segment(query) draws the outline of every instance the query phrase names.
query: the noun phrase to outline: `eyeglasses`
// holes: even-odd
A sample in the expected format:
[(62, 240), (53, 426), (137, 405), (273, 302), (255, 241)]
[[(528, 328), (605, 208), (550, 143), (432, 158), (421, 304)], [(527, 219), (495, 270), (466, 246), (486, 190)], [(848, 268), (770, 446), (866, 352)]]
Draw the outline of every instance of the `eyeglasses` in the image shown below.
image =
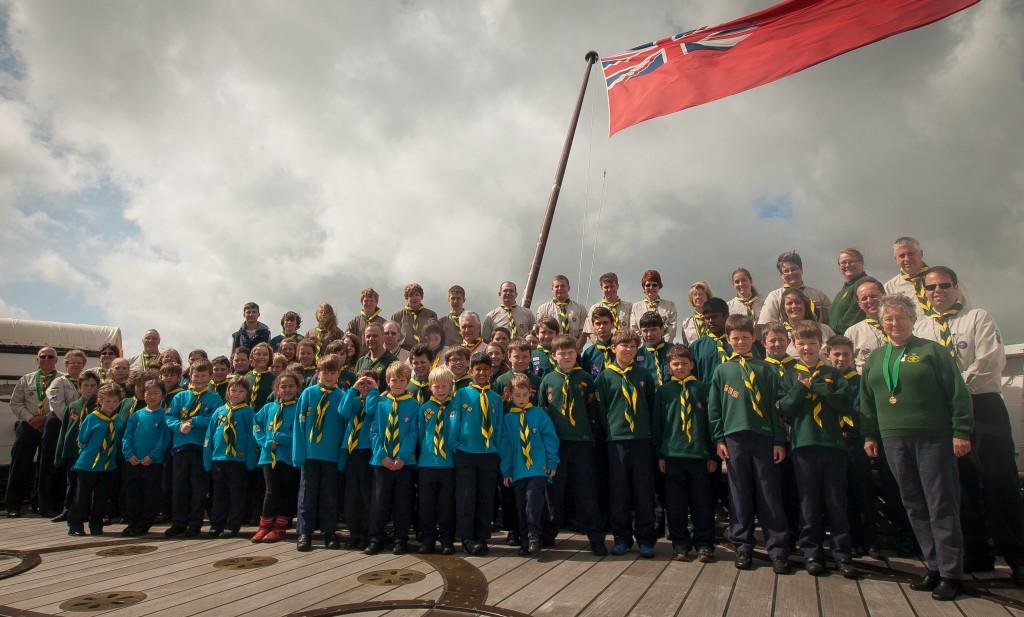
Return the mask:
[(947, 290), (953, 287), (953, 284), (949, 282), (942, 282), (944, 283), (932, 284), (928, 284), (924, 285), (924, 290), (931, 292), (937, 289)]
[(54, 355), (40, 355), (39, 354), (38, 359), (43, 360), (56, 360), (58, 356)]

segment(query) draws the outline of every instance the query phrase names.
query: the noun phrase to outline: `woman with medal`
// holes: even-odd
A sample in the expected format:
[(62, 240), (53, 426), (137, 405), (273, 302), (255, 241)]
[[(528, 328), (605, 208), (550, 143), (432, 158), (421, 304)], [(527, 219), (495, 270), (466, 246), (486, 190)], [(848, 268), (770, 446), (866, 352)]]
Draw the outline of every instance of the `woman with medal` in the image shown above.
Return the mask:
[(864, 448), (869, 457), (878, 457), (878, 442), (880, 437), (892, 471), (899, 485), (901, 497), (928, 568), (926, 575), (909, 586), (916, 591), (931, 591), (935, 600), (953, 600), (960, 591), (963, 577), (963, 546), (959, 510), (959, 485), (956, 459), (970, 452), (969, 436), (974, 427), (970, 395), (954, 361), (942, 345), (911, 335), (918, 310), (913, 301), (904, 295), (885, 295), (880, 302), (880, 320), (890, 340), (869, 357), (863, 368), (861, 411), (861, 430), (865, 440)]

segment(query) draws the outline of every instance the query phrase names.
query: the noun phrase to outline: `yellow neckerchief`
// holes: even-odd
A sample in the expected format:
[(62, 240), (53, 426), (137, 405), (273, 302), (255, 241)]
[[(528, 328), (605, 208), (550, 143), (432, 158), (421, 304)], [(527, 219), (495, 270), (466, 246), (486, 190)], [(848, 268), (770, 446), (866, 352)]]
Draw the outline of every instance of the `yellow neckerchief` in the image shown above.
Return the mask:
[[(843, 376), (848, 382), (859, 375), (855, 368), (851, 368), (848, 372), (843, 375)], [(845, 415), (841, 418), (840, 425), (841, 428), (844, 424), (850, 426), (851, 428), (854, 426), (854, 422), (851, 416), (846, 416)]]
[(360, 318), (361, 316), (368, 325), (371, 321), (381, 314), (381, 310), (378, 306), (372, 315), (367, 315), (364, 309), (360, 311)]
[(314, 363), (310, 365), (306, 366), (303, 366), (303, 370), (304, 374), (311, 371), (315, 371), (317, 368), (317, 363), (315, 360)]
[(101, 383), (105, 383), (108, 381), (107, 370), (101, 366), (94, 369), (100, 377)]
[(226, 378), (220, 381), (213, 381), (208, 383), (212, 384), (215, 389), (219, 388), (227, 384), (228, 380)]
[(960, 303), (955, 303), (948, 309), (940, 314), (934, 307), (930, 316), (936, 321), (936, 325), (940, 334), (940, 341), (943, 346), (955, 360), (957, 356), (957, 348), (953, 341), (951, 329), (950, 328), (949, 319), (956, 316), (963, 308)]
[(535, 349), (542, 352), (546, 358), (549, 364), (549, 369), (553, 369), (557, 364), (551, 353), (551, 348), (538, 344)]
[(475, 348), (478, 345), (482, 343), (482, 338), (478, 336), (477, 338), (472, 341), (463, 341), (462, 346), (470, 349), (471, 350)]
[(444, 421), (444, 412), (447, 405), (451, 398), (450, 396), (446, 398), (444, 402), (440, 401), (436, 397), (431, 396), (430, 401), (435, 403), (438, 407), (434, 424), (433, 445), (435, 455), (447, 459), (445, 448), (445, 442), (443, 433)]
[(144, 373), (148, 368), (151, 363), (159, 359), (159, 353), (151, 353), (143, 352), (140, 357), (141, 360), (142, 370)]
[(716, 343), (717, 351), (719, 355), (720, 363), (724, 364), (728, 361), (730, 354), (725, 350), (726, 336), (725, 332), (718, 336), (715, 336), (709, 329), (707, 336)]
[(788, 355), (781, 360), (776, 359), (770, 355), (766, 355), (765, 361), (778, 367), (778, 373), (780, 377), (785, 376), (785, 369), (788, 364), (795, 362), (795, 358)]
[(206, 387), (202, 391), (197, 391), (193, 385), (190, 385), (188, 390), (195, 396), (195, 402), (192, 408), (187, 410), (182, 408), (181, 420), (191, 419), (197, 415), (202, 406), (201, 396), (210, 391), (209, 382)]
[(493, 425), (491, 421), (487, 393), (490, 389), (490, 385), (480, 385), (473, 380), (470, 384), (471, 387), (479, 391), (479, 402), (481, 409), (481, 433), (485, 441), (485, 447), (489, 449), (491, 437), (494, 431)]
[(517, 327), (514, 319), (513, 312), (517, 305), (514, 304), (510, 307), (506, 306), (503, 304), (499, 307), (506, 312), (507, 318), (510, 331), (513, 338), (517, 336)]
[(606, 368), (613, 363), (612, 354), (612, 345), (610, 340), (606, 343), (599, 340), (596, 340), (593, 345), (603, 354), (604, 360), (602, 368)]
[(708, 327), (705, 321), (704, 317), (702, 313), (695, 310), (693, 315), (693, 319), (694, 327), (698, 337), (703, 336), (708, 333)]
[(744, 305), (751, 319), (756, 319), (754, 312), (754, 303), (761, 298), (759, 295), (751, 295), (751, 297), (745, 299), (738, 295), (734, 298)]
[(744, 384), (749, 393), (753, 411), (760, 417), (765, 416), (760, 408), (760, 403), (762, 396), (756, 382), (754, 370), (747, 366), (746, 358), (753, 358), (751, 353), (744, 354), (742, 355), (734, 352), (729, 360), (738, 360), (740, 366)]
[(646, 350), (653, 355), (654, 372), (657, 379), (657, 383), (659, 387), (663, 385), (663, 378), (661, 372), (661, 361), (659, 351), (666, 346), (665, 340), (661, 340), (655, 347), (649, 344), (646, 345)]
[(255, 409), (261, 381), (262, 377), (270, 372), (269, 370), (260, 371), (254, 368), (250, 371), (254, 376), (254, 383), (251, 390), (249, 406)]
[(912, 283), (914, 286), (917, 301), (925, 315), (931, 316), (934, 311), (934, 309), (927, 297), (925, 291), (923, 284), (923, 274), (930, 268), (925, 264), (922, 265), (915, 274), (909, 275), (901, 270), (900, 275), (903, 280)]
[(693, 419), (693, 414), (691, 402), (686, 384), (690, 382), (697, 382), (696, 377), (689, 375), (682, 379), (673, 376), (670, 380), (680, 385), (680, 407), (681, 429), (685, 434), (688, 442), (692, 442), (692, 434), (691, 434)]
[(425, 308), (421, 305), (415, 308), (407, 304), (403, 309), (411, 314), (412, 318), (412, 324), (411, 326), (414, 340), (417, 343), (421, 342), (418, 330), (419, 326), (418, 321), (418, 313)]
[(813, 371), (801, 362), (797, 362), (794, 367), (797, 371), (810, 377), (811, 384), (808, 386), (809, 390), (805, 397), (814, 403), (813, 414), (813, 418), (815, 422), (819, 427), (823, 426), (821, 418), (822, 404), (819, 396), (812, 389), (814, 380), (820, 375), (821, 369), (825, 364), (819, 359), (817, 363), (813, 368)]
[(450, 310), (449, 315), (450, 320), (451, 320), (457, 329), (460, 327), (460, 318), (461, 314), (455, 314), (454, 310)]
[(417, 402), (421, 405), (427, 401), (423, 400), (426, 399), (425, 392), (429, 392), (428, 386), (429, 384), (428, 380), (418, 380), (414, 373), (410, 379), (410, 383), (419, 389), (416, 398)]
[(873, 328), (879, 332), (882, 336), (883, 342), (888, 343), (889, 339), (882, 326), (878, 321), (870, 317), (865, 319), (865, 323), (866, 323)]
[(108, 423), (107, 432), (102, 442), (100, 451), (97, 454), (92, 465), (92, 469), (96, 469), (102, 455), (105, 459), (103, 468), (105, 470), (109, 469), (113, 459), (114, 449), (116, 441), (115, 436), (114, 415), (108, 417), (102, 413), (102, 410), (94, 410), (91, 414)]
[[(292, 399), (291, 401), (281, 402), (278, 404), (278, 408), (274, 416), (271, 420), (269, 427), (272, 437), (282, 427), (284, 411), (285, 407), (291, 406), (296, 404), (296, 399)], [(276, 465), (277, 461), (276, 452), (274, 449), (270, 449), (271, 459), (272, 460), (271, 464), (272, 470)]]
[(329, 398), (336, 388), (326, 388), (322, 385), (317, 385), (321, 394), (321, 398), (317, 405), (316, 416), (314, 423), (310, 430), (309, 438), (310, 442), (317, 443), (321, 441), (323, 434), (324, 422), (327, 408), (329, 404)]
[(658, 295), (654, 300), (652, 300), (645, 298), (644, 301), (649, 311), (657, 312), (660, 305), (661, 299)]
[(397, 458), (400, 449), (399, 434), (398, 412), (399, 402), (411, 399), (413, 395), (406, 393), (396, 398), (393, 393), (389, 392), (385, 397), (391, 401), (391, 408), (388, 416), (387, 425), (385, 431), (385, 440), (384, 445), (386, 456), (393, 458)]
[(532, 462), (530, 436), (530, 430), (525, 418), (526, 413), (533, 405), (528, 402), (523, 408), (512, 406), (509, 412), (519, 414), (519, 437), (521, 450), (524, 456), (526, 469), (532, 468)]
[(360, 408), (353, 417), (352, 422), (352, 429), (350, 432), (347, 447), (350, 454), (355, 450), (359, 441), (359, 437), (365, 418), (365, 399), (360, 400)]
[(629, 380), (628, 375), (632, 370), (634, 365), (632, 363), (624, 369), (619, 367), (616, 363), (612, 362), (606, 368), (617, 374), (622, 378), (621, 391), (626, 401), (624, 417), (629, 427), (631, 432), (635, 432), (635, 419), (637, 399), (638, 393), (633, 383)]
[(233, 423), (233, 412), (246, 406), (245, 402), (237, 404), (229, 404), (225, 405), (227, 412), (224, 422), (224, 426), (222, 436), (225, 443), (225, 454), (228, 456), (237, 456), (237, 450), (236, 448), (238, 436)]
[(563, 334), (569, 334), (570, 325), (568, 311), (569, 300), (562, 302), (553, 297), (552, 301), (557, 307), (559, 316), (560, 332)]
[(606, 298), (602, 298), (601, 303), (609, 309), (613, 317), (613, 325), (616, 330), (620, 328), (620, 324), (618, 307), (621, 305), (621, 298), (613, 302), (609, 302)]
[(44, 373), (40, 370), (37, 370), (35, 380), (37, 398), (38, 400), (37, 415), (44, 415), (46, 412), (46, 391), (52, 383), (57, 375), (57, 371), (55, 370)]
[(433, 352), (434, 356), (431, 365), (431, 370), (435, 369), (442, 363), (444, 347), (442, 347), (437, 350)]
[(575, 366), (567, 372), (562, 371), (556, 363), (553, 370), (564, 379), (561, 390), (563, 398), (561, 412), (563, 416), (568, 416), (571, 427), (576, 425), (573, 413), (575, 404), (575, 399), (571, 396), (572, 390), (570, 387), (570, 380), (572, 373), (583, 370), (579, 366)]
[(82, 420), (96, 409), (97, 400), (95, 396), (87, 401), (83, 401), (83, 404), (79, 414), (75, 414), (73, 407), (70, 411), (71, 415), (71, 420), (80, 424)]

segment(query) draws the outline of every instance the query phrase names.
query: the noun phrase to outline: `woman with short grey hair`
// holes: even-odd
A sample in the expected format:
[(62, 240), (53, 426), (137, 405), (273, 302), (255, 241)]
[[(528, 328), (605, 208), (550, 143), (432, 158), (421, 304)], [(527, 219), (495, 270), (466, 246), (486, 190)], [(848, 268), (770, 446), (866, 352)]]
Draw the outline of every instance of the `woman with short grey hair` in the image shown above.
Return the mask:
[(891, 294), (881, 298), (879, 319), (889, 339), (885, 346), (874, 351), (864, 365), (862, 382), (861, 425), (865, 452), (872, 457), (878, 457), (878, 442), (880, 437), (892, 471), (900, 488), (901, 497), (929, 570), (922, 578), (909, 586), (915, 591), (931, 591), (935, 600), (953, 600), (959, 592), (963, 577), (963, 541), (960, 522), (957, 459), (970, 451), (970, 434), (974, 428), (971, 398), (957, 366), (949, 354), (940, 344), (913, 336), (912, 331), (917, 312), (914, 302), (905, 295)]

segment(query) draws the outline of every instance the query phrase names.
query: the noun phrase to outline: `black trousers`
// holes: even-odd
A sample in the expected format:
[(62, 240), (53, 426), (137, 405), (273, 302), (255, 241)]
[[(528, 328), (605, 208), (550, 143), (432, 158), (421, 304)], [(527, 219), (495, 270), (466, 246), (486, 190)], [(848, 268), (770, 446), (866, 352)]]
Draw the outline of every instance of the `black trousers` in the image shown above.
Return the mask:
[(655, 532), (654, 461), (653, 445), (649, 439), (609, 441), (607, 447), (608, 457), (611, 529), (616, 544), (632, 546), (634, 537), (640, 545), (653, 547), (656, 540)]
[(69, 528), (74, 529), (83, 527), (85, 521), (88, 520), (90, 530), (97, 531), (103, 529), (103, 519), (106, 513), (109, 485), (112, 478), (112, 472), (108, 471), (101, 472), (85, 471), (78, 470), (77, 475), (77, 486), (75, 502), (68, 517)]
[(77, 470), (73, 469), (76, 459), (65, 459), (61, 467), (64, 471), (66, 475), (66, 490), (64, 498), (63, 507), (65, 511), (69, 512), (73, 506), (75, 497), (77, 490)]
[(161, 505), (160, 509), (162, 514), (169, 516), (173, 513), (173, 497), (174, 477), (173, 472), (174, 466), (174, 454), (169, 447), (165, 453), (163, 459), (162, 486)]
[(41, 513), (46, 513), (60, 509), (60, 505), (66, 490), (66, 473), (59, 473), (55, 465), (56, 454), (62, 422), (55, 413), (51, 412), (47, 414), (41, 438), (40, 447), (38, 505)]
[(456, 451), (454, 455), (456, 480), (456, 536), (465, 541), (487, 542), (490, 536), (495, 494), (495, 484), (498, 476), (499, 458), (497, 454), (478, 454)]
[(874, 490), (870, 461), (863, 449), (863, 439), (856, 435), (852, 435), (847, 440), (847, 510), (852, 546), (866, 549), (879, 546), (877, 531), (877, 519), (875, 511)]
[(518, 514), (516, 493), (513, 487), (505, 487), (499, 470), (496, 480), (497, 499), (497, 503), (500, 507), (502, 527), (505, 531), (519, 533), (520, 521)]
[(248, 472), (245, 461), (220, 461), (214, 460), (212, 464), (212, 473), (213, 503), (211, 513), (211, 530), (218, 530), (239, 531), (247, 508), (247, 484)]
[(565, 514), (565, 498), (571, 487), (571, 497), (580, 533), (585, 533), (592, 542), (604, 542), (605, 531), (598, 508), (598, 498), (596, 488), (595, 448), (593, 442), (569, 441), (561, 441), (559, 447), (559, 463), (557, 472), (547, 489), (549, 516), (543, 532), (544, 539), (552, 541), (564, 524)]
[(276, 466), (266, 465), (262, 466), (265, 490), (261, 513), (262, 517), (281, 516), (293, 517), (297, 510), (297, 502), (301, 470), (278, 460)]
[(138, 465), (130, 465), (124, 470), (127, 526), (130, 528), (142, 531), (148, 531), (153, 524), (159, 512), (162, 489), (163, 464), (154, 463), (148, 466)]
[(14, 443), (11, 450), (11, 463), (9, 470), (7, 488), (5, 501), (8, 512), (19, 512), (24, 501), (29, 498), (38, 486), (35, 463), (35, 456), (40, 447), (42, 439), (42, 433), (31, 427), (27, 422), (19, 421), (16, 426), (16, 434)]
[(972, 394), (974, 417), (974, 432), (971, 437), (972, 452), (958, 460), (961, 495), (960, 509), (966, 561), (993, 563), (997, 550), (1010, 566), (1024, 565), (1024, 510), (1019, 491), (1013, 439), (1005, 402), (999, 393)]
[(771, 557), (782, 557), (788, 553), (787, 531), (788, 525), (781, 498), (779, 466), (773, 460), (774, 438), (749, 431), (742, 431), (725, 436), (725, 442), (729, 452), (728, 469), (728, 478), (730, 501), (730, 516), (729, 539), (740, 553), (751, 553), (756, 543), (754, 531), (754, 516), (756, 512), (764, 533), (766, 547)]
[[(667, 522), (673, 548), (713, 548), (714, 540), (714, 515), (711, 483), (712, 478), (707, 469), (707, 459), (699, 459), (680, 457), (666, 457), (666, 496)], [(688, 517), (692, 519), (693, 531), (691, 536), (687, 521)]]
[(174, 453), (173, 466), (173, 490), (172, 523), (176, 526), (198, 529), (202, 526), (209, 481), (204, 467), (202, 450), (198, 448), (181, 449)]
[(418, 469), (419, 481), (419, 524), (423, 542), (428, 544), (439, 539), (443, 546), (454, 542), (455, 521), (455, 468), (438, 468), (422, 467)]
[(838, 562), (851, 559), (851, 543), (847, 513), (846, 450), (817, 446), (807, 446), (794, 449), (791, 453), (800, 499), (800, 548), (805, 558), (824, 559), (825, 520), (829, 523), (833, 556)]
[(338, 520), (337, 499), (337, 462), (317, 460), (307, 460), (301, 470), (298, 498), (298, 517), (297, 532), (301, 535), (312, 535), (318, 526), (324, 534), (335, 534)]
[(520, 523), (519, 530), (521, 546), (527, 546), (529, 537), (534, 536), (539, 538), (542, 534), (545, 520), (548, 516), (546, 505), (546, 494), (547, 478), (535, 476), (520, 479), (512, 483), (514, 491), (518, 516)]
[(413, 483), (415, 466), (403, 467), (395, 472), (380, 466), (372, 466), (373, 486), (369, 523), (370, 537), (383, 541), (385, 525), (394, 516), (394, 536), (396, 540), (408, 539), (413, 515), (414, 489)]
[(357, 449), (349, 453), (345, 468), (345, 493), (344, 504), (345, 518), (350, 530), (351, 540), (358, 542), (369, 539), (370, 506), (373, 492), (373, 478), (370, 463), (373, 452), (369, 449)]

